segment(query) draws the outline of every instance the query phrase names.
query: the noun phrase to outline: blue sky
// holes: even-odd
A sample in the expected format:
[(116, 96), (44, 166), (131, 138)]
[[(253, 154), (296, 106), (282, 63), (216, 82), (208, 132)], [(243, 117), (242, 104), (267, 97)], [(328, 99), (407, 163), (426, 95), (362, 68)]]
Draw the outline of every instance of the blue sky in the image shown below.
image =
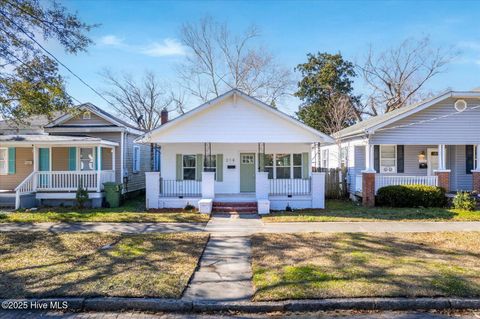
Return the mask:
[[(70, 0), (62, 2), (71, 10), (77, 11), (83, 21), (102, 24), (89, 34), (96, 43), (87, 52), (74, 56), (65, 55), (60, 48), (52, 44), (50, 48), (66, 64), (90, 84), (100, 90), (107, 88), (98, 73), (106, 68), (116, 72), (127, 72), (140, 77), (145, 70), (152, 70), (167, 83), (172, 83), (176, 80), (175, 67), (184, 57), (185, 51), (179, 43), (179, 28), (183, 22), (195, 22), (207, 14), (222, 22), (227, 22), (234, 32), (240, 32), (253, 23), (258, 26), (262, 34), (261, 43), (275, 54), (279, 62), (291, 69), (304, 61), (308, 52), (341, 52), (346, 59), (360, 62), (371, 44), (376, 51), (397, 45), (406, 38), (429, 36), (435, 45), (449, 47), (459, 50), (460, 54), (449, 66), (446, 72), (439, 75), (428, 84), (428, 89), (437, 92), (446, 89), (467, 90), (480, 86), (480, 25), (478, 21), (480, 2), (472, 1), (173, 1), (138, 1)], [(68, 80), (68, 90), (76, 99), (93, 102), (99, 106), (108, 108), (106, 103), (73, 77), (64, 72)], [(280, 109), (291, 114), (297, 109), (299, 101), (290, 99), (279, 105)], [(360, 78), (355, 85), (358, 92), (363, 91)], [(190, 107), (196, 106), (192, 99)]]

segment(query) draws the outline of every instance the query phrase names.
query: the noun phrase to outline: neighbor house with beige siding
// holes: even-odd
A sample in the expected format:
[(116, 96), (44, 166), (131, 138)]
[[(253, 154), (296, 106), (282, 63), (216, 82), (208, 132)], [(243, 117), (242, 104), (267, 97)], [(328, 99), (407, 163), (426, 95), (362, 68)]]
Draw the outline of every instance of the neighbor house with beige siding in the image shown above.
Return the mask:
[(42, 205), (69, 205), (75, 203), (76, 191), (80, 185), (88, 190), (91, 206), (98, 207), (102, 205), (104, 195), (103, 190), (103, 182), (114, 182), (123, 184), (122, 192), (130, 194), (145, 189), (145, 171), (151, 171), (151, 150), (149, 145), (137, 144), (133, 142), (144, 132), (91, 104), (87, 103), (78, 107), (79, 113), (59, 115), (51, 122), (42, 117), (35, 118), (31, 123), (30, 130), (28, 126), (18, 128), (0, 121), (0, 205), (26, 208)]
[(366, 205), (373, 205), (377, 190), (383, 186), (405, 184), (421, 184), (444, 187), (447, 192), (466, 191), (480, 191), (480, 91), (460, 92), (450, 91), (414, 105), (404, 107), (380, 116), (370, 118), (333, 134), (337, 142), (321, 145), (319, 153), (319, 165), (324, 168), (343, 167), (347, 168), (350, 193), (353, 198), (360, 196)]

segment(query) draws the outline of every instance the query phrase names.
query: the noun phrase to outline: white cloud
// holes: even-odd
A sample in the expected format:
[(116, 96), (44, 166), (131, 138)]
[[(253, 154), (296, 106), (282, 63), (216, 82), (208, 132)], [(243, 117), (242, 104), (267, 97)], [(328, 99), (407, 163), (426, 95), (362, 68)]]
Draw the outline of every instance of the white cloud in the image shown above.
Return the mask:
[(178, 40), (170, 38), (166, 38), (161, 42), (154, 42), (149, 45), (141, 51), (142, 53), (153, 57), (174, 56), (181, 56), (186, 55), (187, 51), (186, 47), (181, 44)]
[(123, 44), (123, 39), (120, 38), (114, 35), (107, 35), (100, 38), (100, 43), (105, 45), (116, 46)]

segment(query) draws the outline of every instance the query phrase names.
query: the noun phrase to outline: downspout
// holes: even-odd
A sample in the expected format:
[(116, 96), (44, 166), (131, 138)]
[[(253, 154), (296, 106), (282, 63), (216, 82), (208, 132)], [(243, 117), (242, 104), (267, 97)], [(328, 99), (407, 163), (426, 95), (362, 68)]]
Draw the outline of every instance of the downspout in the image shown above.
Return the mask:
[[(123, 186), (124, 170), (124, 131), (121, 131), (120, 150), (120, 176), (120, 181)], [(122, 195), (124, 192), (124, 187), (122, 187)]]

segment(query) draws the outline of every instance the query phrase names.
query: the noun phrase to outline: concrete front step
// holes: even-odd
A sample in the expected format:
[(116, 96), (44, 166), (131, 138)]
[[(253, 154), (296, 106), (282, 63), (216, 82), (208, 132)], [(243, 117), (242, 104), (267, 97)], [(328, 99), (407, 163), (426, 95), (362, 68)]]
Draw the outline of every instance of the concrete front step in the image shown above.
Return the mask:
[(255, 207), (238, 207), (220, 206), (216, 206), (218, 207), (213, 207), (212, 212), (216, 212), (233, 213), (255, 213), (257, 212), (257, 208)]

